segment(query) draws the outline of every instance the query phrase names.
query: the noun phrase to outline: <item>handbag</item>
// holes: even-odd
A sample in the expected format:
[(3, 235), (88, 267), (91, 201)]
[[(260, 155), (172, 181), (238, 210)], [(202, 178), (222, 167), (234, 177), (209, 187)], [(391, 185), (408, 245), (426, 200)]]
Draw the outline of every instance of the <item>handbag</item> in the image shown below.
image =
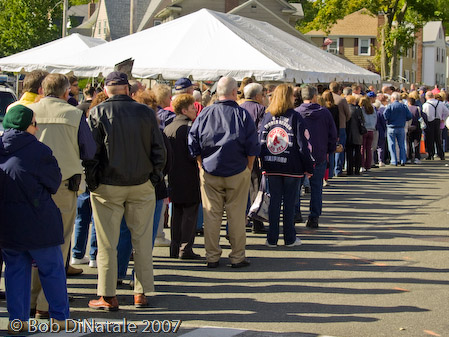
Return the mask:
[(270, 195), (268, 189), (268, 184), (267, 179), (265, 175), (263, 175), (260, 183), (259, 190), (255, 199), (253, 203), (250, 208), (248, 215), (249, 218), (254, 220), (264, 222), (268, 222), (269, 218), (268, 213), (269, 215)]
[(361, 114), (357, 116), (357, 118), (359, 123), (358, 124), (359, 132), (361, 135), (365, 135), (368, 132), (365, 126), (364, 120), (363, 119), (363, 115)]

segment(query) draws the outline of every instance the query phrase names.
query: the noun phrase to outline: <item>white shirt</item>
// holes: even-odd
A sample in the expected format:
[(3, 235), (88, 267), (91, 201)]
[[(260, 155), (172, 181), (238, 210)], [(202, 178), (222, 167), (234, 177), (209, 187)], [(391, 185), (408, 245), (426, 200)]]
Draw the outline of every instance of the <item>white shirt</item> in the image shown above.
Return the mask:
[(429, 122), (431, 122), (436, 118), (442, 120), (446, 118), (449, 114), (449, 111), (445, 105), (444, 102), (441, 102), (435, 99), (429, 99), (423, 104), (423, 108), (422, 109), (424, 113), (426, 113)]

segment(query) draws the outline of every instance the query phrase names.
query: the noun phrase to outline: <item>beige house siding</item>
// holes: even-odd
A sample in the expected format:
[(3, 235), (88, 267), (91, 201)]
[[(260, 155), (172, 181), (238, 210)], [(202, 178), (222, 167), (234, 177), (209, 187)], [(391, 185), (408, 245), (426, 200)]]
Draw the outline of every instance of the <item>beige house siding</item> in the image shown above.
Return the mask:
[[(109, 40), (109, 24), (106, 10), (106, 6), (102, 0), (100, 6), (96, 23), (94, 27), (93, 36), (93, 37), (97, 38), (101, 38), (107, 40)], [(104, 26), (106, 23), (106, 35), (104, 32)]]

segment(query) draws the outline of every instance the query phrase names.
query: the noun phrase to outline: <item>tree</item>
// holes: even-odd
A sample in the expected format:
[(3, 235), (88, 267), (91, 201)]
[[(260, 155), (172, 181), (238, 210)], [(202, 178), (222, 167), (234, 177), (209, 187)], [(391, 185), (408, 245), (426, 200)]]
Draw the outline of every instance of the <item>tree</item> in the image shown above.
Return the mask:
[(340, 19), (349, 14), (364, 8), (372, 15), (382, 15), (384, 18), (384, 24), (380, 29), (379, 33), (382, 47), (378, 50), (380, 61), (380, 71), (383, 79), (398, 79), (397, 67), (398, 61), (400, 56), (405, 54), (407, 50), (413, 46), (415, 34), (420, 30), (427, 21), (434, 20), (442, 20), (449, 24), (449, 11), (445, 9), (446, 13), (440, 9), (445, 8), (443, 3), (448, 0), (337, 0), (317, 0), (314, 4), (317, 10), (317, 16), (307, 25), (306, 29), (321, 29), (328, 33), (333, 25)]
[(58, 4), (59, 0), (0, 0), (0, 57), (7, 56), (42, 44), (53, 40), (60, 36), (60, 25), (62, 14), (62, 6)]

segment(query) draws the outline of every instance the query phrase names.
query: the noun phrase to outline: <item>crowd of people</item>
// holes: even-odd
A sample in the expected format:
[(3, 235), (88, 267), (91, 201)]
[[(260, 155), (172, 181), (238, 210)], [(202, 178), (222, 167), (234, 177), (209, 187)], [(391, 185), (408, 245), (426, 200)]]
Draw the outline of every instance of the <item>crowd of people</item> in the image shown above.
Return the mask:
[[(442, 160), (448, 143), (445, 122), (449, 114), (445, 90), (412, 87), (409, 92), (386, 86), (378, 93), (374, 87), (348, 86), (333, 82), (327, 86), (263, 85), (245, 77), (240, 85), (231, 77), (223, 77), (212, 87), (194, 84), (187, 78), (178, 79), (173, 88), (164, 84), (156, 84), (151, 90), (117, 70), (107, 75), (102, 91), (89, 84), (83, 90), (84, 102), (78, 103), (79, 90), (77, 77), (34, 71), (25, 77), (22, 98), (8, 108), (3, 124), (5, 130), (0, 139), (0, 269), (2, 257), (5, 265), (6, 298), (10, 321), (19, 320), (23, 322), (21, 329), (7, 328), (10, 333), (25, 331), (29, 317), (53, 319), (63, 330), (70, 311), (65, 277), (83, 273), (73, 265), (86, 264), (98, 270), (97, 298), (89, 302), (89, 308), (112, 311), (120, 309), (115, 290), (126, 276), (131, 255), (134, 261), (133, 279), (134, 303), (137, 308), (148, 307), (147, 294), (154, 291), (152, 246), (167, 246), (169, 258), (201, 260), (205, 258), (193, 250), (195, 235), (203, 226), (206, 268), (219, 268), (221, 261), (220, 235), (223, 213), (227, 216), (227, 235), (231, 248), (229, 259), (231, 268), (244, 268), (251, 264), (245, 255), (246, 227), (252, 226), (254, 233), (266, 235), (266, 247), (275, 248), (279, 245), (281, 208), (284, 246), (291, 248), (302, 244), (295, 230), (295, 223), (304, 221), (309, 229), (318, 229), (323, 206), (323, 187), (334, 177), (368, 174), (371, 169), (391, 165), (420, 164), (423, 140), (428, 161), (436, 155)], [(262, 181), (271, 198), (268, 213), (268, 230), (263, 222), (248, 218), (248, 209), (254, 201)], [(307, 221), (303, 219), (301, 209), (301, 188), (310, 194)], [(170, 240), (165, 238), (163, 230), (170, 209)], [(90, 226), (90, 254), (85, 257)]]

